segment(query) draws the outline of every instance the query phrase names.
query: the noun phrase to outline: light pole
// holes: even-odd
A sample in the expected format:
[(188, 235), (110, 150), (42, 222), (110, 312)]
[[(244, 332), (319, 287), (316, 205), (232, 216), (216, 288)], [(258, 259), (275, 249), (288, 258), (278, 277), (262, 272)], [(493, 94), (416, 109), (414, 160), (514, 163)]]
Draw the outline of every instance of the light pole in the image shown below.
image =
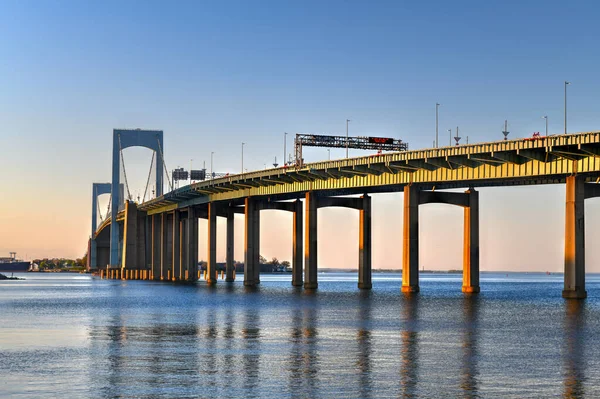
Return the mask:
[(436, 132), (435, 147), (437, 148), (439, 147), (438, 142), (438, 130), (439, 112), (439, 108), (440, 104), (438, 103), (436, 103)]
[(289, 133), (285, 132), (284, 133), (284, 149), (283, 164), (285, 167), (286, 163), (286, 156), (287, 158), (286, 152), (287, 134)]
[(328, 160), (332, 159), (330, 157), (330, 149), (329, 148), (327, 149), (328, 153)]
[(564, 133), (567, 134), (567, 85), (571, 84), (569, 83), (571, 82), (565, 81), (564, 84)]
[(190, 185), (192, 182), (192, 177), (191, 172), (192, 174), (192, 169), (193, 159), (190, 159), (190, 176), (189, 174), (190, 181)]
[(211, 152), (211, 180), (215, 179), (214, 178), (213, 167), (213, 158), (214, 152)]
[(346, 119), (346, 158), (348, 158), (348, 140), (349, 138), (348, 133), (348, 125), (350, 121), (349, 119)]
[(244, 173), (244, 156), (243, 158), (244, 152), (244, 147), (245, 143), (243, 142), (242, 141), (241, 156), (241, 173)]
[(547, 138), (548, 136), (548, 116), (547, 115), (542, 117), (544, 120), (545, 118), (545, 134)]
[(452, 129), (448, 129), (449, 135), (449, 145), (452, 146)]

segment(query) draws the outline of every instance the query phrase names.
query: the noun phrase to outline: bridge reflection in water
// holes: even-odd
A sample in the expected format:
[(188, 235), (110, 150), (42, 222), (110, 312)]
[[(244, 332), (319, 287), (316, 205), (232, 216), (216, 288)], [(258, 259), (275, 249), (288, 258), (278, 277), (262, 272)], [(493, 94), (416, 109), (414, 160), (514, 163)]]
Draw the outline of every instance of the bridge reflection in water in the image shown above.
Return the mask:
[[(274, 288), (260, 288), (189, 286), (172, 287), (145, 282), (108, 282), (114, 294), (114, 305), (104, 306), (103, 316), (92, 315), (93, 322), (88, 330), (94, 374), (91, 378), (104, 396), (220, 397), (299, 397), (324, 398), (338, 395), (349, 398), (446, 396), (471, 398), (493, 396), (513, 397), (536, 392), (543, 396), (561, 391), (567, 398), (593, 397), (600, 392), (593, 387), (597, 378), (590, 369), (599, 350), (588, 346), (598, 342), (598, 335), (589, 329), (588, 309), (582, 301), (546, 300), (533, 302), (502, 296), (502, 289), (497, 287), (491, 297), (449, 295), (450, 288), (433, 296), (401, 294), (390, 288), (392, 281), (384, 283), (385, 292), (369, 291), (352, 292), (345, 281), (345, 289), (312, 291), (284, 289), (281, 282)], [(146, 302), (140, 292), (154, 296)]]
[(586, 338), (586, 323), (587, 319), (585, 302), (575, 301), (569, 301), (565, 304), (564, 335), (563, 359), (564, 363), (564, 398), (585, 398), (585, 393), (584, 386), (586, 382), (586, 378), (585, 371), (587, 367), (584, 349)]

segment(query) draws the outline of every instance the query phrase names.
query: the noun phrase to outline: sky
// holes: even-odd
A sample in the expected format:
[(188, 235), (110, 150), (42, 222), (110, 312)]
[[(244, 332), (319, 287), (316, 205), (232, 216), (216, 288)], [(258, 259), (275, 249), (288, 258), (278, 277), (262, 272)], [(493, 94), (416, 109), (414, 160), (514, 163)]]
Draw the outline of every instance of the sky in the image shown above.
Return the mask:
[[(448, 143), (448, 129), (456, 129), (471, 142), (501, 140), (505, 118), (512, 138), (526, 137), (545, 128), (543, 116), (548, 115), (550, 134), (564, 131), (564, 81), (568, 79), (568, 132), (600, 130), (598, 19), (600, 6), (597, 2), (508, 1), (404, 2), (314, 1), (292, 2), (268, 1), (0, 1), (0, 245), (0, 257), (17, 250), (19, 258), (83, 256), (90, 233), (91, 183), (109, 181), (112, 128), (164, 129), (164, 153), (168, 168), (208, 165), (213, 151), (215, 172), (241, 171), (241, 145), (244, 141), (244, 169), (261, 169), (283, 156), (284, 131), (289, 133), (286, 152), (291, 153), (294, 133), (344, 134), (348, 118), (350, 134), (402, 138), (413, 150), (431, 146), (435, 136), (435, 103), (440, 103), (440, 144)], [(562, 185), (480, 189), (481, 270), (562, 271), (565, 189)], [(428, 269), (459, 269), (462, 264), (462, 209), (432, 203), (420, 209), (421, 264)], [(348, 209), (319, 210), (319, 266), (324, 267), (357, 267), (358, 258), (358, 213)], [(402, 253), (402, 193), (373, 195), (373, 267), (400, 268)], [(291, 260), (291, 215), (266, 210), (262, 215), (261, 252), (267, 259)], [(600, 273), (600, 247), (592, 245), (600, 239), (600, 202), (586, 201), (587, 271)], [(123, 152), (133, 194), (143, 192), (152, 152), (133, 147)], [(236, 259), (243, 259), (243, 217), (236, 218)], [(327, 159), (327, 149), (305, 150), (306, 161)], [(218, 261), (224, 260), (225, 225), (219, 222)], [(345, 152), (331, 149), (331, 158), (343, 158)], [(201, 240), (200, 258), (205, 258), (206, 246)], [(356, 150), (350, 156), (368, 155)]]

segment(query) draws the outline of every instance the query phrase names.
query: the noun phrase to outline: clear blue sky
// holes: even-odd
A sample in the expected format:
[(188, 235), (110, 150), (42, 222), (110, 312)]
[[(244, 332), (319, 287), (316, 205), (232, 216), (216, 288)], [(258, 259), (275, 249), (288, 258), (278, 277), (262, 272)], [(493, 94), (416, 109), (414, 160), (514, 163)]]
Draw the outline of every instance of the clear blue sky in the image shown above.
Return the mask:
[[(2, 185), (0, 189), (0, 254), (15, 249), (21, 254), (77, 256), (84, 252), (89, 229), (91, 181), (107, 181), (110, 174), (110, 140), (113, 127), (164, 129), (166, 158), (169, 168), (207, 161), (214, 150), (216, 171), (240, 171), (240, 142), (246, 142), (245, 168), (261, 168), (283, 155), (283, 132), (343, 133), (349, 117), (351, 134), (393, 136), (409, 141), (411, 148), (430, 146), (434, 138), (435, 102), (440, 102), (440, 143), (447, 143), (447, 129), (459, 127), (471, 142), (500, 139), (504, 119), (508, 119), (511, 137), (524, 137), (544, 129), (543, 115), (549, 116), (551, 134), (563, 131), (563, 82), (569, 79), (569, 131), (600, 130), (598, 61), (600, 57), (597, 23), (600, 7), (597, 2), (520, 1), (516, 2), (383, 2), (323, 1), (314, 2), (248, 1), (130, 2), (0, 1), (0, 122)], [(564, 190), (559, 186), (530, 189), (482, 190), (482, 206), (495, 207), (489, 218), (482, 209), (482, 224), (490, 254), (496, 242), (512, 245), (497, 229), (491, 218), (505, 211), (508, 218), (527, 203), (532, 229), (519, 243), (553, 231), (548, 251), (553, 254), (537, 266), (561, 269)], [(434, 206), (422, 216), (425, 227), (434, 217), (448, 234), (462, 235), (462, 227), (454, 209)], [(149, 153), (134, 149), (127, 151), (128, 161), (141, 167), (131, 167), (132, 180), (143, 190)], [(395, 215), (402, 195), (378, 198), (382, 211)], [(344, 245), (324, 242), (332, 256), (323, 260), (324, 266), (341, 266), (334, 255)], [(387, 216), (383, 214), (381, 232), (387, 242), (399, 233), (396, 225), (383, 226)], [(381, 248), (376, 266), (387, 267), (383, 259), (398, 258), (401, 254)], [(447, 261), (444, 254), (423, 256), (432, 268)], [(266, 256), (290, 257), (263, 243)], [(327, 157), (326, 149), (309, 151), (308, 160)], [(345, 217), (330, 212), (325, 217), (333, 223), (345, 223)], [(517, 220), (506, 226), (507, 230), (530, 231)], [(594, 220), (588, 207), (588, 235), (600, 236), (590, 224)], [(354, 245), (354, 224), (344, 244)], [(434, 228), (424, 228), (426, 237), (438, 238)], [(460, 261), (460, 250), (452, 254), (451, 266)], [(515, 261), (494, 258), (494, 266)], [(344, 154), (332, 151), (333, 158)]]

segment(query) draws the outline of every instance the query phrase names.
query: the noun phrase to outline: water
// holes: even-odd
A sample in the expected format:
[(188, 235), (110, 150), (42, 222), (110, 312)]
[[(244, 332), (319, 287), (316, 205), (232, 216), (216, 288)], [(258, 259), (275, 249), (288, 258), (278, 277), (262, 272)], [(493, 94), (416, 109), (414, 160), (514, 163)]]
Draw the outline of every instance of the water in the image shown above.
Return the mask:
[(421, 294), (414, 299), (401, 296), (399, 274), (375, 274), (372, 292), (359, 292), (355, 274), (319, 274), (319, 291), (311, 294), (290, 286), (290, 276), (263, 276), (259, 290), (249, 291), (240, 282), (230, 285), (221, 282), (213, 289), (202, 282), (189, 286), (145, 282), (100, 280), (81, 275), (26, 274), (27, 281), (0, 281), (0, 397), (31, 398), (234, 398), (280, 398), (515, 397), (600, 397), (600, 275), (588, 275), (588, 300), (567, 302), (561, 298), (562, 276), (535, 274), (482, 274), (482, 294), (476, 299), (462, 297), (460, 275), (421, 275)]

